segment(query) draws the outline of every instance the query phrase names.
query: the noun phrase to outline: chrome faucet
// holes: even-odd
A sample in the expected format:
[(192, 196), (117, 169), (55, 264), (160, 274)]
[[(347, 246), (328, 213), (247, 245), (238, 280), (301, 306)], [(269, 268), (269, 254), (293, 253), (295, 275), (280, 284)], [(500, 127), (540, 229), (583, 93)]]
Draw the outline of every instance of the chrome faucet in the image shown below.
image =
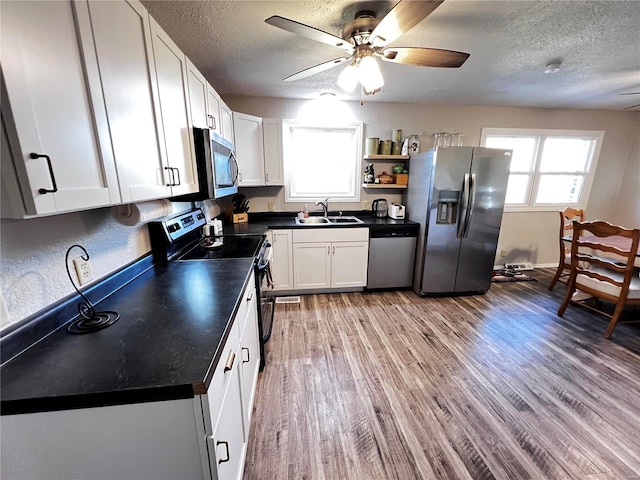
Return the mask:
[(328, 216), (328, 202), (329, 198), (327, 198), (323, 201), (317, 201), (316, 200), (315, 205), (322, 205), (324, 214), (324, 218)]

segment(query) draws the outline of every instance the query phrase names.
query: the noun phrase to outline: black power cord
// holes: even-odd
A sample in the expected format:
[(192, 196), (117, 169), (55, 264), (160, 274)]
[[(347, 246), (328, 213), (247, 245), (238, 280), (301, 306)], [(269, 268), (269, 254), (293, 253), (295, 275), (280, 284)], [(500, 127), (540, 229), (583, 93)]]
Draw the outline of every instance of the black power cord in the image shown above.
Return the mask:
[(80, 256), (83, 260), (88, 261), (90, 257), (86, 249), (82, 245), (75, 244), (68, 248), (65, 257), (65, 266), (68, 277), (77, 294), (84, 300), (78, 303), (78, 310), (80, 317), (66, 328), (68, 332), (74, 334), (81, 334), (88, 333), (108, 327), (117, 321), (120, 317), (119, 313), (112, 311), (96, 312), (92, 302), (82, 293), (73, 280), (69, 267), (69, 256), (72, 249), (77, 248), (81, 249), (84, 254)]

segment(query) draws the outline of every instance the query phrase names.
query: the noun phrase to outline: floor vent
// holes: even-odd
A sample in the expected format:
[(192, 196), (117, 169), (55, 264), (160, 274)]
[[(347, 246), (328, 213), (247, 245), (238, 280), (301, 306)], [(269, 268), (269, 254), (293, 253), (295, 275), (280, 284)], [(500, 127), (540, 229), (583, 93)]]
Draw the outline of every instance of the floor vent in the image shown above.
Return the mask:
[(516, 263), (507, 263), (509, 264), (505, 264), (505, 268), (517, 271), (524, 271), (533, 270), (534, 268), (532, 264), (530, 263), (514, 264)]
[(300, 303), (300, 296), (284, 296), (282, 297), (276, 297), (276, 303)]

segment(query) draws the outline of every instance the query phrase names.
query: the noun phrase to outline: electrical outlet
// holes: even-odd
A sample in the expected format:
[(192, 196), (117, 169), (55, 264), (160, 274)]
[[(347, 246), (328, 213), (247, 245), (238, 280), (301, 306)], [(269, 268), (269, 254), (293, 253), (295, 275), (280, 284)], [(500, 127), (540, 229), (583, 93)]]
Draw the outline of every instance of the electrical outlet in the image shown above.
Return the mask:
[(506, 257), (508, 252), (506, 251), (508, 250), (504, 249), (502, 251), (501, 249), (500, 255), (501, 253), (501, 257)]
[(91, 281), (93, 277), (89, 260), (84, 260), (81, 256), (73, 260), (76, 271), (79, 283), (81, 286)]
[(275, 203), (273, 202), (268, 202), (268, 211), (270, 212), (274, 212), (275, 210)]
[(365, 201), (362, 201), (362, 209), (365, 210), (370, 210), (371, 208), (371, 202), (367, 200), (363, 200)]

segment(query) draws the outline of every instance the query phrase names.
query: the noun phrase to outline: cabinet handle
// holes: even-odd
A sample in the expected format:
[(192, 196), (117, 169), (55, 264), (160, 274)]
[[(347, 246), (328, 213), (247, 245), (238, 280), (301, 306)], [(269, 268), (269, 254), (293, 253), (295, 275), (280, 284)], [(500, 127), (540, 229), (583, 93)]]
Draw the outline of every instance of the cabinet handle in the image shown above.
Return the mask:
[(217, 441), (216, 444), (216, 455), (217, 453), (217, 447), (222, 444), (225, 446), (226, 452), (226, 458), (224, 459), (220, 459), (218, 460), (218, 464), (224, 463), (229, 461), (230, 457), (229, 456), (229, 449), (228, 442), (224, 441)]
[(327, 246), (327, 254), (330, 255), (330, 246)]
[(264, 174), (266, 175), (266, 182), (269, 182), (269, 173)]
[(178, 168), (173, 167), (172, 170), (175, 170), (177, 174), (177, 179), (178, 177), (177, 183), (173, 184), (176, 185), (181, 185), (181, 181), (180, 172)]
[(251, 291), (247, 297), (246, 301), (249, 302), (252, 300), (255, 290), (251, 290)]
[(224, 368), (224, 372), (226, 373), (228, 371), (232, 370), (233, 366), (236, 356), (235, 352), (230, 352), (230, 353)]
[(57, 192), (58, 190), (56, 181), (52, 166), (51, 160), (48, 155), (35, 153), (31, 153), (30, 156), (31, 159), (44, 158), (46, 159), (53, 187), (54, 188), (50, 189), (40, 188), (38, 191), (40, 194), (53, 193)]
[(164, 167), (164, 169), (170, 172), (170, 177), (171, 181), (166, 184), (166, 186), (175, 186), (175, 179), (174, 175), (173, 168), (169, 167)]
[(210, 128), (213, 130), (216, 130), (216, 121), (215, 116), (211, 115), (207, 115), (207, 117), (211, 120), (210, 124)]
[(240, 184), (243, 180), (242, 179), (242, 173), (240, 172), (238, 172), (238, 179)]
[(335, 246), (333, 246), (332, 248), (332, 252), (335, 256)]
[(242, 363), (249, 363), (250, 361), (250, 351), (248, 347), (242, 347), (242, 351), (244, 352), (245, 350), (247, 353), (247, 358), (245, 361), (243, 358)]

